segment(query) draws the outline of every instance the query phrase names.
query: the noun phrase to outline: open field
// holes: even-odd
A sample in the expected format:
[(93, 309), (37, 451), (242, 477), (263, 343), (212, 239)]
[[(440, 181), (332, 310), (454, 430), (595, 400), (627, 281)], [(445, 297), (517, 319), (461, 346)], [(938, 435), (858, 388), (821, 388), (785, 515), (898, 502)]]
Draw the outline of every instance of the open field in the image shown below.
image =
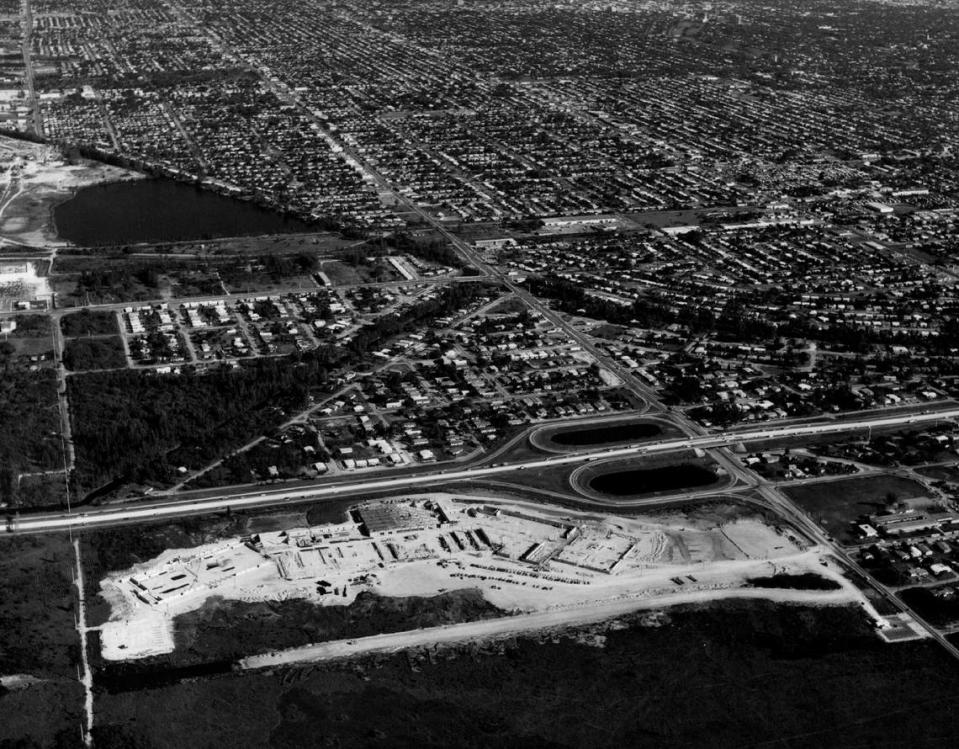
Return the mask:
[(224, 292), (217, 272), (220, 266), (205, 259), (185, 258), (163, 254), (144, 256), (104, 249), (95, 254), (58, 254), (51, 280), (57, 293), (58, 306), (65, 307), (97, 303), (115, 303), (125, 301), (138, 301), (219, 294)]
[(131, 747), (228, 746), (296, 747), (335, 744), (342, 747), (635, 746), (690, 747), (776, 746), (791, 749), (819, 746), (907, 746), (919, 732), (951, 735), (959, 702), (959, 674), (926, 641), (886, 646), (872, 632), (867, 620), (855, 608), (780, 606), (758, 602), (731, 602), (628, 617), (607, 625), (514, 638), (484, 646), (474, 644), (282, 670), (230, 675), (131, 693), (97, 695), (98, 735), (120, 737)]
[(0, 369), (30, 370), (36, 368), (48, 368), (54, 366), (52, 330), (51, 321), (48, 316), (37, 314), (22, 314), (14, 317), (15, 330), (0, 336)]
[[(13, 358), (24, 364), (28, 361), (39, 366), (51, 366), (53, 354), (53, 345), (50, 337), (18, 337), (9, 339), (5, 342), (12, 349), (10, 353)], [(38, 361), (33, 361), (34, 357)]]
[(319, 269), (326, 274), (335, 285), (347, 285), (402, 280), (402, 276), (388, 263), (377, 261), (367, 264), (360, 263), (356, 264), (337, 260), (325, 260), (320, 263)]
[[(335, 253), (356, 245), (357, 241), (343, 238), (336, 233), (319, 231), (312, 233), (275, 234), (215, 238), (199, 240), (164, 241), (148, 243), (130, 243), (135, 252), (131, 253), (136, 259), (163, 258), (211, 258), (241, 256), (254, 256), (266, 253), (273, 255), (306, 252)], [(65, 247), (57, 256), (71, 258), (94, 255), (101, 256), (112, 251), (106, 248), (89, 248)]]
[[(570, 476), (575, 468), (571, 466), (565, 466), (560, 469), (556, 467), (548, 467), (527, 469), (503, 474), (502, 481), (532, 489), (562, 494), (567, 496), (574, 494), (571, 489)], [(522, 444), (519, 450), (510, 452), (510, 457), (514, 459), (522, 459), (527, 451), (535, 457), (539, 457), (540, 453), (532, 452), (532, 448)]]
[(116, 303), (236, 293), (270, 292), (289, 288), (316, 289), (317, 283), (310, 274), (319, 268), (315, 252), (299, 252), (293, 255), (271, 255), (215, 254), (191, 255), (130, 253), (106, 248), (97, 254), (59, 254), (51, 281), (57, 293), (58, 306), (66, 307), (95, 303)]
[(931, 479), (938, 481), (946, 481), (954, 483), (959, 483), (959, 464), (951, 464), (947, 465), (933, 466), (916, 469), (916, 472)]
[(928, 495), (928, 490), (924, 486), (912, 480), (896, 476), (883, 475), (868, 477), (819, 482), (783, 488), (784, 493), (797, 503), (841, 543), (849, 543), (855, 538), (852, 525), (859, 516), (878, 513), (888, 507), (890, 494), (897, 499), (908, 499)]

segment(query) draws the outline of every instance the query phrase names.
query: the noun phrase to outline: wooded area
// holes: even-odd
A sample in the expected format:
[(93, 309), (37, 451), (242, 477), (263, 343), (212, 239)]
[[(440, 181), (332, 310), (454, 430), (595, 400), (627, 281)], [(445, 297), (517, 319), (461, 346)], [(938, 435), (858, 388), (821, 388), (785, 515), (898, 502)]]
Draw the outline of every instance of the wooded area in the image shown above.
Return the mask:
[(57, 382), (55, 370), (43, 369), (33, 372), (7, 367), (0, 375), (0, 437), (0, 502), (13, 503), (16, 499), (19, 473), (62, 469), (63, 463), (59, 427), (59, 413), (57, 409)]
[(66, 343), (63, 358), (64, 365), (72, 371), (80, 371), (118, 368), (126, 366), (126, 359), (121, 339), (115, 336), (96, 338), (83, 338), (71, 340)]
[(225, 366), (200, 375), (187, 366), (180, 375), (128, 370), (82, 374), (69, 378), (69, 395), (77, 462), (74, 479), (78, 487), (85, 492), (113, 481), (171, 483), (176, 477), (178, 467), (194, 468), (216, 460), (283, 422), (290, 414), (307, 406), (310, 396), (321, 397), (339, 385), (339, 373), (353, 368), (391, 337), (424, 325), (428, 320), (446, 315), (476, 296), (483, 289), (478, 283), (449, 286), (436, 298), (416, 304), (400, 313), (383, 317), (362, 328), (345, 347), (326, 347), (286, 357), (256, 359), (234, 368)]

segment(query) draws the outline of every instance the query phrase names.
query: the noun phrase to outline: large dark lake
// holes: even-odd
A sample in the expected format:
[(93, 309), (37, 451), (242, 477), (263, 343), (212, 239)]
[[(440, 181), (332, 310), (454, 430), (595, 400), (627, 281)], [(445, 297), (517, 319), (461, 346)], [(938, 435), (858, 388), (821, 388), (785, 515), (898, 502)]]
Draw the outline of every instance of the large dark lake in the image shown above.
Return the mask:
[(309, 224), (246, 202), (169, 180), (145, 179), (83, 188), (71, 199), (55, 208), (54, 216), (59, 237), (80, 245), (112, 245), (143, 242), (191, 240), (264, 234), (297, 233), (315, 230)]

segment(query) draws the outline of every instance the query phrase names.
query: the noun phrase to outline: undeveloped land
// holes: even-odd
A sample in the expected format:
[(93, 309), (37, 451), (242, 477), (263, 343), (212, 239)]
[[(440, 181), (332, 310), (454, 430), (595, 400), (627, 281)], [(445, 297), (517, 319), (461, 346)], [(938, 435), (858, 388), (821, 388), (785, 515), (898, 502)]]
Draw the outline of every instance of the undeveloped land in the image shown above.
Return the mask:
[(917, 481), (895, 476), (882, 475), (833, 481), (827, 481), (787, 487), (782, 490), (806, 511), (842, 544), (854, 541), (853, 524), (860, 516), (878, 513), (888, 506), (890, 497), (901, 500), (929, 495), (928, 489)]
[(295, 747), (334, 745), (344, 747), (476, 747), (501, 746), (560, 747), (653, 746), (662, 747), (774, 745), (789, 749), (817, 746), (910, 746), (918, 735), (955, 736), (959, 695), (959, 676), (934, 645), (922, 642), (889, 646), (879, 641), (858, 608), (809, 608), (752, 602), (730, 603), (631, 617), (606, 626), (514, 639), (486, 646), (472, 644), (443, 650), (370, 657), (356, 661), (221, 677), (125, 694), (97, 694), (98, 736), (128, 747), (236, 746)]
[(72, 584), (73, 550), (66, 536), (0, 538), (0, 677), (14, 677), (7, 687), (0, 686), (0, 746), (75, 747), (83, 708), (83, 695), (76, 670), (79, 659), (79, 637), (74, 625), (76, 594)]

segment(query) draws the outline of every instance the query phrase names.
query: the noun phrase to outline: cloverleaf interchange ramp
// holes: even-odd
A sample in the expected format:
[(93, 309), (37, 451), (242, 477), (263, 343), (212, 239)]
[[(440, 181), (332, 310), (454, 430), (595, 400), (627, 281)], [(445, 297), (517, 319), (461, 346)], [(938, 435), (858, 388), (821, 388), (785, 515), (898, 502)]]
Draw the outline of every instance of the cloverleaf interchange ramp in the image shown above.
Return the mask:
[[(540, 469), (574, 465), (597, 460), (635, 458), (686, 449), (723, 449), (745, 442), (791, 437), (797, 438), (841, 433), (871, 428), (887, 428), (901, 425), (926, 423), (959, 417), (959, 408), (919, 414), (901, 414), (894, 416), (818, 424), (767, 428), (716, 435), (680, 438), (650, 443), (552, 456), (523, 462), (461, 468), (409, 476), (336, 483), (300, 489), (230, 493), (201, 499), (178, 499), (127, 506), (7, 518), (7, 531), (13, 533), (43, 533), (144, 522), (237, 509), (259, 508), (288, 503), (340, 498), (345, 494), (393, 490), (400, 492), (414, 488), (458, 481), (482, 479), (528, 469)], [(638, 500), (649, 505), (651, 500)]]

